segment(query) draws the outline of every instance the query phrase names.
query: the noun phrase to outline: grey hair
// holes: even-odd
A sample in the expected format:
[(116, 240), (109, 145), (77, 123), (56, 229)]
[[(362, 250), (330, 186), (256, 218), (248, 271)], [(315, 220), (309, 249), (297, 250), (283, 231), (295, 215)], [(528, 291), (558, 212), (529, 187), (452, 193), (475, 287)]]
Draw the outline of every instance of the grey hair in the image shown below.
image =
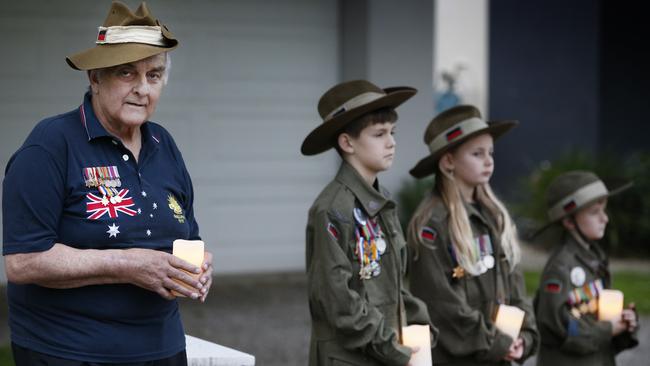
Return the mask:
[[(165, 58), (166, 58), (165, 63), (165, 68), (163, 73), (162, 78), (163, 85), (167, 85), (172, 64), (171, 59), (169, 52), (164, 52)], [(96, 73), (98, 79), (103, 78), (114, 66), (110, 67), (96, 69), (88, 70), (88, 76), (92, 72)], [(92, 92), (90, 84), (88, 87), (88, 91)]]

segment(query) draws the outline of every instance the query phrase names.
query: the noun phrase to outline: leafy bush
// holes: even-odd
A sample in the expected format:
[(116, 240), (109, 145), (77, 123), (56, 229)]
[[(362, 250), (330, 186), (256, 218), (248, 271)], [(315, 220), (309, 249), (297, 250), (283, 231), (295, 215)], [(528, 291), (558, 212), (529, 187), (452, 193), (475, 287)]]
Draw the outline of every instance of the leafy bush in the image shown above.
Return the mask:
[[(601, 242), (610, 255), (627, 256), (650, 256), (650, 220), (650, 194), (650, 154), (646, 153), (638, 154), (625, 159), (616, 159), (613, 154), (596, 157), (580, 151), (572, 151), (561, 156), (553, 162), (543, 162), (536, 168), (520, 184), (519, 199), (511, 205), (515, 216), (521, 217), (524, 222), (531, 221), (538, 227), (547, 221), (545, 194), (547, 188), (551, 181), (560, 174), (567, 171), (576, 169), (592, 171), (598, 175), (611, 190), (629, 181), (634, 181), (634, 187), (608, 200), (608, 212), (610, 220), (605, 237)], [(524, 236), (529, 236), (530, 231), (520, 229)]]
[[(570, 151), (551, 162), (547, 161), (542, 162), (527, 176), (519, 184), (516, 198), (506, 203), (518, 225), (521, 236), (525, 239), (530, 239), (532, 233), (547, 222), (545, 192), (551, 181), (561, 173), (571, 170), (586, 170), (595, 172), (611, 190), (629, 181), (635, 182), (633, 187), (609, 200), (607, 209), (610, 219), (605, 238), (600, 242), (611, 256), (637, 256), (650, 257), (650, 153), (641, 153), (624, 159), (616, 158), (614, 153), (596, 157), (582, 151)], [(419, 180), (409, 179), (404, 181), (397, 195), (400, 213), (400, 220), (405, 232), (410, 218), (426, 193), (433, 187), (434, 177)]]
[(434, 182), (433, 176), (427, 178), (418, 180), (413, 178), (403, 181), (403, 185), (397, 194), (397, 198), (399, 210), (399, 216), (401, 225), (405, 234), (407, 231), (408, 222), (420, 203), (423, 197), (432, 189)]

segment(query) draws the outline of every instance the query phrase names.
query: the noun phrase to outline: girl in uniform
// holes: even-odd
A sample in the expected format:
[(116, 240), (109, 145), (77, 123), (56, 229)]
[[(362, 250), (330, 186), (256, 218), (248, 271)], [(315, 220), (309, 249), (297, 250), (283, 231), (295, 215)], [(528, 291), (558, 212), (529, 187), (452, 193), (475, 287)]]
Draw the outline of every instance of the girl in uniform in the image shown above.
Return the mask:
[[(538, 338), (532, 307), (526, 297), (522, 272), (519, 266), (520, 254), (515, 227), (504, 205), (496, 198), (488, 183), (494, 170), (493, 141), (516, 125), (516, 121), (485, 122), (476, 107), (465, 105), (451, 108), (435, 117), (426, 129), (424, 139), (431, 154), (419, 162), (410, 172), (416, 179), (435, 174), (435, 182), (430, 194), (420, 204), (409, 224), (408, 241), (411, 252), (410, 282), (412, 293), (426, 302), (433, 323), (437, 325), (440, 332), (438, 345), (432, 351), (435, 364), (460, 365), (509, 365), (511, 361), (522, 362), (536, 351)], [(525, 315), (521, 331), (515, 340), (497, 328), (492, 320), (500, 304), (515, 306), (523, 310)]]

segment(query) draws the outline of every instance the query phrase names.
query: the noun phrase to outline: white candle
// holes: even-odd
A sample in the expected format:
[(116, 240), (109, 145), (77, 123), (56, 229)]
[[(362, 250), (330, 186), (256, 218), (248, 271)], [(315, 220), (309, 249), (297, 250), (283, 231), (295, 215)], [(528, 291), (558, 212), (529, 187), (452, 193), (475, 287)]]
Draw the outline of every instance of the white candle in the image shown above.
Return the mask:
[[(172, 254), (177, 257), (186, 261), (200, 268), (203, 262), (204, 256), (204, 242), (200, 240), (188, 240), (178, 239), (173, 242), (173, 249)], [(196, 289), (180, 281), (175, 281), (186, 287), (196, 290)], [(188, 273), (197, 280), (201, 274)], [(176, 296), (185, 296), (172, 290), (172, 293)]]
[(431, 366), (432, 364), (431, 352), (430, 333), (429, 325), (411, 325), (402, 328), (402, 339), (404, 345), (412, 348), (415, 347), (420, 347), (417, 353), (413, 354), (411, 361), (408, 365), (415, 366)]
[(608, 321), (618, 319), (620, 318), (622, 313), (623, 307), (623, 301), (624, 297), (622, 292), (618, 290), (609, 289), (605, 289), (600, 291), (598, 302), (598, 319), (604, 321)]
[(508, 335), (515, 341), (518, 337), (519, 333), (524, 320), (525, 312), (517, 307), (501, 304), (498, 309), (496, 318), (495, 325), (499, 330)]

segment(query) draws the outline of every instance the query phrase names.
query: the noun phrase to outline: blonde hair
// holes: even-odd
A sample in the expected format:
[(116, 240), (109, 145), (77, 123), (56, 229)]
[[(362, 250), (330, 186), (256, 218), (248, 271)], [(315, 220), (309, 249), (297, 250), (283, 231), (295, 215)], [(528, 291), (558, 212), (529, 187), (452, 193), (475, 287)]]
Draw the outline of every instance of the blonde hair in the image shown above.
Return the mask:
[[(409, 223), (408, 230), (409, 242), (416, 258), (419, 253), (419, 247), (422, 243), (420, 232), (431, 216), (433, 208), (438, 204), (438, 200), (442, 200), (449, 213), (448, 228), (449, 236), (455, 252), (458, 264), (469, 273), (473, 275), (479, 275), (480, 271), (477, 265), (478, 254), (467, 212), (460, 190), (454, 179), (453, 175), (438, 166), (435, 182), (433, 190), (419, 205)], [(512, 270), (520, 262), (521, 256), (520, 248), (518, 243), (516, 227), (503, 203), (497, 198), (488, 183), (477, 186), (475, 199), (496, 219), (501, 246)], [(435, 194), (436, 190), (439, 196)]]

